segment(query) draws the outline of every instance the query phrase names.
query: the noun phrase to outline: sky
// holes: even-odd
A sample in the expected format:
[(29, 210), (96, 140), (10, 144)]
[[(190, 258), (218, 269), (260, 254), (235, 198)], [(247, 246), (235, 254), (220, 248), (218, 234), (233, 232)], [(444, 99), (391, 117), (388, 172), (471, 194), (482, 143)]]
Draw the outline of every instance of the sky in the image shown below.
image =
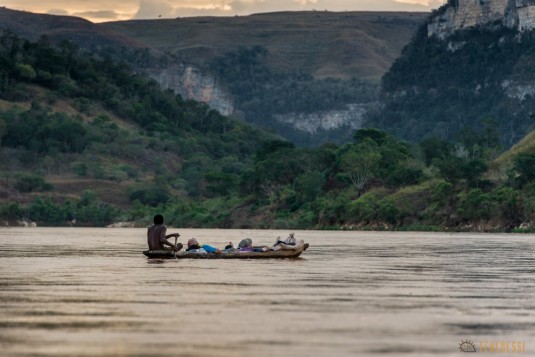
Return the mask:
[(47, 14), (78, 16), (96, 22), (137, 19), (171, 18), (193, 16), (224, 16), (247, 15), (253, 13), (308, 10), (351, 11), (428, 11), (438, 7), (443, 4), (446, 0), (0, 0), (0, 5), (13, 9)]

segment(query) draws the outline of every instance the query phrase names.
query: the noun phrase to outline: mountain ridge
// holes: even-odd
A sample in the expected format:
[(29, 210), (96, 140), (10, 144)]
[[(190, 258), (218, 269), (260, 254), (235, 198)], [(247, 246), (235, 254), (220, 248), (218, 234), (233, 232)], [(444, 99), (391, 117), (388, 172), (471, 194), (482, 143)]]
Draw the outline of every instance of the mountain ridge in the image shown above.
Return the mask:
[[(97, 25), (128, 36), (143, 43), (150, 44), (155, 48), (170, 51), (184, 58), (189, 63), (204, 64), (194, 57), (201, 53), (208, 59), (242, 47), (261, 45), (273, 53), (274, 58), (270, 65), (285, 68), (305, 64), (308, 72), (320, 78), (327, 76), (341, 78), (349, 78), (363, 73), (369, 78), (376, 80), (384, 73), (413, 33), (416, 26), (424, 21), (429, 13), (375, 12), (341, 12), (303, 11), (301, 12), (278, 12), (229, 17), (192, 17), (156, 20), (135, 20), (101, 23)], [(340, 53), (350, 56), (352, 41), (356, 41), (359, 35), (368, 37), (358, 50), (368, 52), (380, 61), (369, 63), (371, 70), (364, 72), (355, 71), (356, 64), (337, 62), (339, 69), (335, 72), (329, 73), (325, 65), (319, 67), (314, 59), (308, 64), (299, 56), (325, 58), (325, 52), (337, 42), (347, 47)], [(332, 60), (341, 61), (333, 53), (328, 53), (326, 61)], [(364, 59), (349, 57), (361, 64)], [(382, 37), (377, 35), (383, 30)], [(313, 46), (316, 41), (321, 44)]]
[[(375, 101), (379, 80), (410, 39), (418, 25), (424, 22), (427, 13), (367, 12), (285, 12), (233, 17), (202, 17), (159, 20), (140, 20), (104, 23), (99, 26), (130, 36), (143, 43), (153, 45), (156, 49), (168, 52), (185, 63), (191, 63), (205, 73), (211, 73), (227, 94), (232, 104), (232, 115), (261, 127), (272, 130), (302, 146), (316, 146), (326, 142), (347, 142), (351, 140), (349, 132), (360, 127), (362, 120), (362, 108), (370, 108)], [(160, 78), (172, 75), (168, 70), (156, 67), (149, 71)]]
[(75, 42), (82, 45), (81, 47), (118, 46), (127, 46), (133, 48), (147, 48), (149, 47), (133, 39), (111, 31), (98, 27), (98, 25), (80, 17), (43, 14), (39, 14), (2, 7), (0, 10), (0, 28), (6, 29), (15, 33), (19, 36), (36, 42), (43, 35), (47, 36), (52, 42), (57, 43), (68, 40)]
[(491, 158), (500, 151), (496, 126), (489, 120), (483, 133), (474, 133), (456, 144), (435, 139), (416, 144), (407, 143), (374, 128), (355, 131), (352, 144), (325, 145), (312, 149), (301, 148), (219, 114), (202, 103), (187, 101), (169, 91), (162, 91), (157, 82), (131, 72), (125, 65), (107, 58), (95, 58), (68, 47), (53, 48), (46, 41), (30, 42), (5, 33), (0, 39), (0, 57), (4, 63), (0, 93), (0, 136), (0, 224), (9, 225), (35, 222), (39, 225), (102, 226), (117, 222), (145, 225), (155, 213), (165, 214), (170, 224), (184, 227), (321, 229), (397, 229), (507, 231), (530, 232), (535, 222), (535, 153), (520, 151), (495, 170), (508, 174), (489, 179), (487, 173)]
[[(531, 115), (535, 110), (535, 104), (532, 99), (535, 94), (535, 76), (532, 70), (535, 61), (533, 37), (535, 30), (520, 30), (515, 27), (510, 27), (503, 21), (487, 21), (477, 22), (470, 26), (459, 28), (447, 36), (429, 35), (428, 25), (448, 11), (455, 11), (454, 0), (435, 12), (420, 28), (415, 36), (382, 79), (381, 96), (382, 108), (366, 117), (365, 125), (378, 127), (411, 141), (419, 141), (433, 136), (449, 140), (456, 140), (473, 132), (481, 131), (490, 119), (498, 124), (502, 144), (509, 148), (533, 129)], [(469, 1), (459, 0), (459, 5)]]
[(447, 4), (432, 15), (428, 25), (428, 35), (438, 37), (444, 39), (456, 31), (473, 27), (487, 25), (494, 23), (501, 23), (504, 27), (515, 29), (521, 32), (528, 31), (535, 28), (535, 0), (489, 0), (485, 1), (463, 0), (449, 0)]

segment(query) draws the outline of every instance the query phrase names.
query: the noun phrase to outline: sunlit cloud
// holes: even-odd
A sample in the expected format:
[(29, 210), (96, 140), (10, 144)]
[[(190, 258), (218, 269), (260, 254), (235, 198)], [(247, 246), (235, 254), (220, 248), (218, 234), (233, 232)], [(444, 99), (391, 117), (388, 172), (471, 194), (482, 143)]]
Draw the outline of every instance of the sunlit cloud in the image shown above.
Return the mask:
[(71, 15), (80, 17), (96, 19), (107, 20), (115, 20), (121, 18), (121, 14), (118, 13), (114, 11), (108, 10), (104, 10), (100, 11), (94, 11), (76, 12)]
[(151, 0), (140, 0), (139, 9), (133, 18), (140, 19), (160, 18), (162, 17), (167, 18), (175, 16), (175, 8), (169, 3), (165, 1)]
[(294, 0), (294, 1), (303, 5), (305, 5), (309, 3), (312, 4), (314, 4), (318, 2), (318, 0)]
[(0, 6), (5, 6), (9, 8), (40, 13), (80, 16), (95, 22), (115, 20), (138, 19), (169, 18), (188, 16), (222, 16), (245, 15), (256, 13), (282, 11), (307, 11), (314, 10), (349, 11), (428, 11), (443, 4), (446, 0), (119, 0), (0, 0)]
[(442, 5), (447, 1), (445, 0), (394, 0), (400, 3), (413, 4), (421, 5), (424, 6), (432, 8), (436, 8)]
[(124, 20), (132, 18), (135, 14), (139, 6), (139, 0), (122, 0), (120, 1), (98, 0), (5, 0), (0, 0), (0, 6), (4, 6), (8, 8), (39, 13), (46, 13), (56, 15), (67, 15), (83, 17), (94, 22), (110, 21), (112, 13), (116, 13), (118, 17), (112, 18), (118, 20)]
[(62, 9), (51, 9), (46, 12), (46, 13), (52, 15), (70, 15), (70, 13)]

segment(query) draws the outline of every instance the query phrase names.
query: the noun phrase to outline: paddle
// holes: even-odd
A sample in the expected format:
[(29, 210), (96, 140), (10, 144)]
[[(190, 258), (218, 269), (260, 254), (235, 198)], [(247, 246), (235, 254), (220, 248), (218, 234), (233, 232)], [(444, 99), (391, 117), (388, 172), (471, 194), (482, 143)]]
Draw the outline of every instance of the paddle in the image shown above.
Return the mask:
[(175, 236), (175, 246), (174, 255), (174, 259), (177, 260), (176, 254), (176, 250), (177, 240), (178, 237)]

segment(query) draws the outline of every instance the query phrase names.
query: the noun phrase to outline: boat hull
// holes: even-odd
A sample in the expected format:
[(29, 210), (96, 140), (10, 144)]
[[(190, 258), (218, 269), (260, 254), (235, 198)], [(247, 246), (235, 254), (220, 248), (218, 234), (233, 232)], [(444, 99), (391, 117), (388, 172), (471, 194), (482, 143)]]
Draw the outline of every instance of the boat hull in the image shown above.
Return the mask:
[(308, 244), (302, 244), (296, 247), (290, 247), (290, 249), (284, 249), (275, 251), (259, 252), (224, 252), (220, 254), (212, 253), (176, 252), (176, 256), (174, 251), (164, 251), (160, 250), (154, 251), (144, 251), (143, 254), (149, 258), (156, 259), (233, 259), (297, 259), (305, 249), (308, 248)]

